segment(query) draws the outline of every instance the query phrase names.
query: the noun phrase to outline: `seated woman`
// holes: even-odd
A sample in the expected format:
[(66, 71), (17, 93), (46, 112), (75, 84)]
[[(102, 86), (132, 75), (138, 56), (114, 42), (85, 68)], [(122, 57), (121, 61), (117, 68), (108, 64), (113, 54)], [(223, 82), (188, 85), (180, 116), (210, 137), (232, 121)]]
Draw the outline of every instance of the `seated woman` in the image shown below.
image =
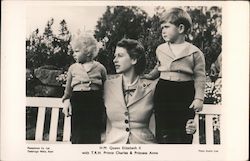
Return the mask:
[[(113, 61), (115, 66), (116, 71), (119, 75), (115, 78), (109, 79), (105, 82), (104, 89), (104, 101), (106, 109), (107, 117), (107, 124), (106, 137), (103, 143), (110, 144), (151, 144), (156, 143), (155, 137), (149, 127), (150, 119), (153, 113), (153, 99), (155, 88), (157, 81), (149, 80), (140, 78), (139, 75), (144, 71), (146, 63), (145, 54), (144, 48), (138, 41), (130, 39), (122, 39), (117, 45), (114, 56), (115, 56)], [(190, 134), (193, 134), (195, 130), (195, 126), (192, 120), (188, 120), (186, 131)]]

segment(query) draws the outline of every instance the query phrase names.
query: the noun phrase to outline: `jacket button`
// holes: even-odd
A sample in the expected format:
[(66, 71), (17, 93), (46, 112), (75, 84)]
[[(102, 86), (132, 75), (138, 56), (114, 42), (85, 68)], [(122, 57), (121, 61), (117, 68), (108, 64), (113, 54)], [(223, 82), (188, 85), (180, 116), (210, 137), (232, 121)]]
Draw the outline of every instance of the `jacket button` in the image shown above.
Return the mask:
[(126, 128), (126, 131), (129, 132), (131, 130), (128, 128)]
[(123, 113), (127, 116), (130, 114), (127, 112)]
[(126, 119), (125, 122), (127, 125), (129, 121)]

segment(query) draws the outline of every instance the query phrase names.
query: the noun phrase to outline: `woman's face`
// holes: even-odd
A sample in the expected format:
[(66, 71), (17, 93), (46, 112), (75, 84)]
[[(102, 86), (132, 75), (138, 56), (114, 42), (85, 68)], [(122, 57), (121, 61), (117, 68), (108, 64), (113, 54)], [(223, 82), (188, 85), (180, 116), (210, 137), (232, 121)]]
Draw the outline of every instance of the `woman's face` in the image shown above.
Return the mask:
[(126, 49), (122, 47), (116, 47), (115, 54), (114, 52), (114, 57), (113, 61), (115, 66), (116, 72), (117, 74), (118, 72), (118, 74), (127, 72), (131, 70), (137, 62), (137, 61), (131, 58), (128, 53)]

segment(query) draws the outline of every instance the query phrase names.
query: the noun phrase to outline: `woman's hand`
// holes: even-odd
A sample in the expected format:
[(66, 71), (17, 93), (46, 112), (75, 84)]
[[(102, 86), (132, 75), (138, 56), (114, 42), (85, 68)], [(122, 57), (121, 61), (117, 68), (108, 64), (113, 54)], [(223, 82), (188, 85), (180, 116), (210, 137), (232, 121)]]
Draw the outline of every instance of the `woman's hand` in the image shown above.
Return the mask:
[(189, 134), (194, 134), (196, 132), (196, 128), (197, 128), (195, 123), (193, 119), (189, 119), (186, 124), (186, 133)]
[(202, 111), (203, 107), (203, 101), (199, 99), (195, 99), (189, 107), (189, 108), (193, 108), (195, 112), (199, 112)]
[(63, 110), (61, 111), (65, 114), (64, 115), (68, 117), (72, 115), (72, 109), (69, 99), (65, 100), (63, 104), (64, 104)]

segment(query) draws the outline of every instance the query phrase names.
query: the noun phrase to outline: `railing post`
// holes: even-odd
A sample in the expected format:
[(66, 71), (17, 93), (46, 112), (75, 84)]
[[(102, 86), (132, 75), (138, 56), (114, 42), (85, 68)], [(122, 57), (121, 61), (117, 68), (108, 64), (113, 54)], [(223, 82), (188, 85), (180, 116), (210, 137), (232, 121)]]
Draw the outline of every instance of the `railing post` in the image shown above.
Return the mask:
[(206, 140), (206, 144), (212, 144), (214, 143), (213, 139), (214, 141), (213, 130), (213, 119), (212, 121), (213, 115), (209, 114), (210, 115), (206, 115), (205, 118), (205, 126)]
[(196, 131), (193, 136), (193, 144), (199, 144), (200, 143), (199, 140), (199, 115), (198, 112), (195, 116), (194, 121), (196, 125)]
[(64, 122), (63, 135), (63, 141), (66, 142), (70, 141), (71, 129), (71, 117), (69, 117), (65, 116), (64, 118)]
[(49, 134), (49, 141), (56, 141), (57, 135), (58, 120), (59, 112), (59, 108), (52, 108), (51, 115), (50, 131)]
[(44, 140), (43, 139), (43, 133), (44, 125), (45, 117), (45, 113), (46, 107), (38, 107), (37, 122), (36, 127), (35, 140), (40, 141)]

